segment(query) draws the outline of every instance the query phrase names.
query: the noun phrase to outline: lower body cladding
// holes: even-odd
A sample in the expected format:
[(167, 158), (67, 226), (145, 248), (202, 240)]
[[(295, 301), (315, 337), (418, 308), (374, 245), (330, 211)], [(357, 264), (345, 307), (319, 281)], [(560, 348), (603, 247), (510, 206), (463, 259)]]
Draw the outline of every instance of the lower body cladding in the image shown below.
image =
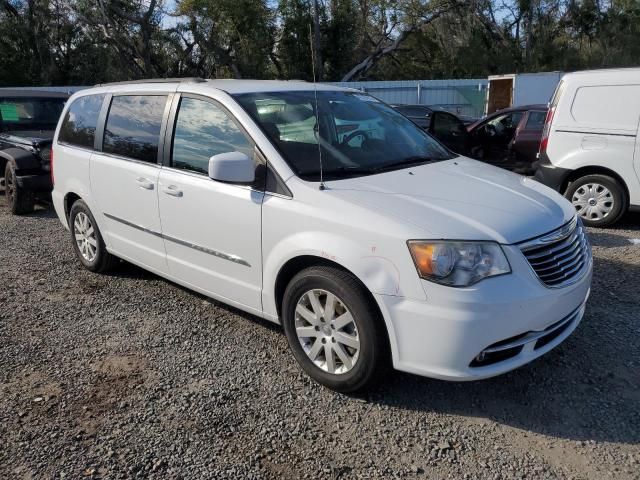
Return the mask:
[(582, 319), (591, 284), (592, 264), (588, 264), (576, 282), (562, 288), (548, 288), (542, 284), (516, 247), (504, 247), (512, 268), (511, 274), (484, 280), (469, 288), (453, 288), (424, 282), (427, 300), (419, 300), (383, 295), (375, 295), (388, 327), (395, 369), (429, 377), (454, 381), (476, 380), (500, 375), (530, 362), (557, 346), (574, 331)]

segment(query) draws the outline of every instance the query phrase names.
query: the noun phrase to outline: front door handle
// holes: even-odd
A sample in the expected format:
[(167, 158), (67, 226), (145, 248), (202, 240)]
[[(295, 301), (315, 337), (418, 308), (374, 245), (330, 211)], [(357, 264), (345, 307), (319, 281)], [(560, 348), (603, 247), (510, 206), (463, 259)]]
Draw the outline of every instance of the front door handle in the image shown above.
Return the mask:
[(143, 177), (139, 177), (136, 181), (139, 186), (144, 189), (151, 190), (154, 188), (154, 183)]
[(171, 185), (163, 189), (163, 192), (168, 195), (170, 195), (176, 197), (182, 197), (183, 195), (183, 191), (181, 191), (178, 187), (174, 185)]

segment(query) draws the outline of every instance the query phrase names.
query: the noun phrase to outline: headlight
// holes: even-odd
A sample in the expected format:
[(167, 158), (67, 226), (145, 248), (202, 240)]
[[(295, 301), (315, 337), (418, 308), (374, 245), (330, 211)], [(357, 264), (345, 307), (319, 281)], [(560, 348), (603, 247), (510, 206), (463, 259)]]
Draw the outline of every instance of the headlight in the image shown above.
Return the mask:
[(423, 278), (441, 284), (458, 287), (470, 286), (485, 278), (510, 273), (511, 269), (507, 259), (502, 249), (497, 243), (489, 242), (428, 241), (409, 241), (408, 245), (419, 275)]

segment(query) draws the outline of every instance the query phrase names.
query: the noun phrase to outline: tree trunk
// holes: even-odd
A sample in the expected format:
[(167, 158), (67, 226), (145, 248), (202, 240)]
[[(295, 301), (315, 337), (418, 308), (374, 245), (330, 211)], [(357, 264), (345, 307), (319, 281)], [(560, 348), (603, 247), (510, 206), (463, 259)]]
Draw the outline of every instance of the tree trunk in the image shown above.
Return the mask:
[(398, 50), (403, 42), (413, 33), (423, 28), (457, 5), (453, 2), (444, 5), (442, 8), (434, 11), (428, 16), (414, 24), (408, 25), (398, 33), (398, 35), (393, 40), (388, 33), (383, 34), (383, 38), (376, 44), (371, 52), (348, 72), (343, 77), (341, 81), (346, 82), (356, 80), (364, 75), (382, 59)]

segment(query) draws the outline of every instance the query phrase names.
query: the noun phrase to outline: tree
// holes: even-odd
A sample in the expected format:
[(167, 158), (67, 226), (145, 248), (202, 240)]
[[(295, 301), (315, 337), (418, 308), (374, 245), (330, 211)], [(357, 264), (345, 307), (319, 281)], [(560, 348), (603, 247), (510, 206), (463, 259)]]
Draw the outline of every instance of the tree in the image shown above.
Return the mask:
[(221, 76), (264, 78), (270, 77), (272, 72), (272, 57), (274, 29), (272, 13), (265, 0), (181, 0), (175, 13), (186, 18), (185, 24), (178, 28), (186, 47), (190, 52), (192, 64), (199, 74)]
[(361, 0), (360, 4), (363, 10), (362, 27), (366, 47), (366, 54), (343, 76), (342, 81), (348, 81), (360, 78), (372, 69), (380, 60), (397, 52), (403, 43), (413, 34), (424, 29), (448, 11), (452, 10), (457, 4), (455, 0), (412, 0), (395, 2), (386, 0), (373, 1)]

